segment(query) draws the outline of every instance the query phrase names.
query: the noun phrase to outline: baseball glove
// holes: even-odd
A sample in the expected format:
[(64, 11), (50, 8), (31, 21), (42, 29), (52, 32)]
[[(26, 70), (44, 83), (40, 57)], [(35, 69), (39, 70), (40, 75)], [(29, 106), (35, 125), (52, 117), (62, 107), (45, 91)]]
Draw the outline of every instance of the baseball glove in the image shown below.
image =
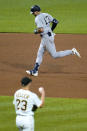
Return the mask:
[(36, 111), (38, 107), (35, 105), (33, 105), (32, 111), (35, 112)]

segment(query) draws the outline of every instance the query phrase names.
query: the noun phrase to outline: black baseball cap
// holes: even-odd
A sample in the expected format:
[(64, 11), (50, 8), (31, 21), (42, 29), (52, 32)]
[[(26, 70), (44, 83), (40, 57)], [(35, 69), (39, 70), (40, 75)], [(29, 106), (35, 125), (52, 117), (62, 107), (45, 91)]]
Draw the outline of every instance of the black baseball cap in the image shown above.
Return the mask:
[(31, 80), (33, 79), (31, 79), (27, 77), (23, 77), (21, 80), (21, 84), (22, 86), (26, 86), (33, 81)]

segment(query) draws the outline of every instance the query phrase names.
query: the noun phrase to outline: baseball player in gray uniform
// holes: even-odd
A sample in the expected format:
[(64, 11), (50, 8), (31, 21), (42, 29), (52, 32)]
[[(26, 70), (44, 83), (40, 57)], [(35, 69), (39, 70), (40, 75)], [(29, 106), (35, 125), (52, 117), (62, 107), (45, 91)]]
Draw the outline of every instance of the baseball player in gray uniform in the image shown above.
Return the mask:
[(30, 87), (32, 80), (30, 78), (26, 77), (25, 77), (23, 78), (22, 78), (21, 82), (22, 88), (16, 91), (14, 95), (14, 97), (13, 104), (15, 105), (16, 117), (16, 125), (19, 129), (19, 131), (34, 131), (34, 111), (38, 108), (43, 106), (45, 98), (45, 92), (43, 87), (41, 87), (40, 86), (39, 91), (41, 94), (41, 99), (39, 99), (39, 97), (34, 93), (30, 91)]
[[(35, 22), (37, 27), (38, 28), (34, 30), (35, 35), (36, 34), (40, 34), (41, 38), (41, 41), (40, 46), (38, 51), (35, 65), (33, 69), (34, 70), (26, 70), (27, 74), (35, 76), (38, 76), (38, 70), (40, 66), (40, 65), (42, 62), (43, 56), (46, 50), (47, 51), (48, 51), (50, 55), (54, 58), (58, 58), (66, 56), (75, 54), (76, 55), (79, 57), (80, 57), (80, 55), (78, 51), (74, 48), (70, 50), (61, 51), (57, 52), (56, 49), (54, 42), (54, 38), (55, 34), (54, 35), (53, 31), (59, 22), (49, 14), (47, 13), (41, 13), (41, 10), (39, 6), (37, 5), (33, 5), (35, 6), (31, 7), (30, 13), (34, 15), (35, 17)], [(51, 28), (50, 23), (52, 23), (52, 27)]]

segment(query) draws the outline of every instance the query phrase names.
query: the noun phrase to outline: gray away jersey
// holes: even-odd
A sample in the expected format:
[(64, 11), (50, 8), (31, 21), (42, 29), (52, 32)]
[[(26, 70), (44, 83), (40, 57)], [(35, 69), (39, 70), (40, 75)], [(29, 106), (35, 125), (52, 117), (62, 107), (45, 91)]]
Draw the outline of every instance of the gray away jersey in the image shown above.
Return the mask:
[(37, 28), (41, 28), (41, 26), (44, 30), (44, 32), (40, 34), (46, 34), (48, 32), (52, 32), (50, 25), (50, 24), (53, 20), (53, 17), (47, 13), (40, 13), (40, 14), (36, 16), (35, 21), (35, 25), (36, 23)]

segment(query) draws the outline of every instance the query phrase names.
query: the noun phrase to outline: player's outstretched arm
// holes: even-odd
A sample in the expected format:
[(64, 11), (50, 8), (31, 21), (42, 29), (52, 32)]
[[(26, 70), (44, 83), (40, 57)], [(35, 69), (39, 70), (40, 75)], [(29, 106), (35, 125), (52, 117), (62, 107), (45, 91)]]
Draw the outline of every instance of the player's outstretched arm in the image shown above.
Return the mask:
[(39, 91), (41, 95), (41, 99), (42, 103), (41, 103), (40, 107), (43, 107), (45, 100), (45, 91), (43, 87), (41, 87), (40, 86)]

